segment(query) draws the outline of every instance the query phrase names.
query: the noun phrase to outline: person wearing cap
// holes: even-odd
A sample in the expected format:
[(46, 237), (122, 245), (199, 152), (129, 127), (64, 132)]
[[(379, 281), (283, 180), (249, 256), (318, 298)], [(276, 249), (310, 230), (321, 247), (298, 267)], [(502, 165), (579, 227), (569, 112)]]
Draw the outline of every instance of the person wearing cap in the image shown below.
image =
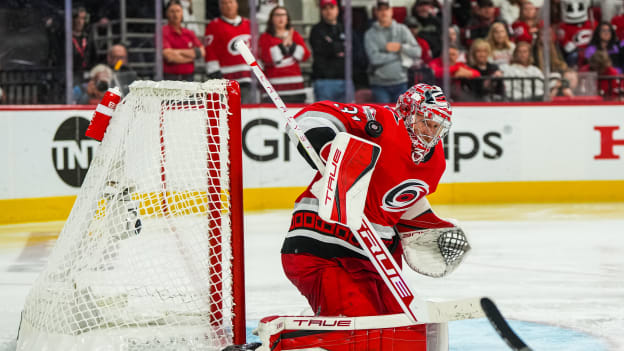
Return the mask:
[(344, 41), (345, 37), (343, 24), (338, 20), (339, 8), (336, 0), (320, 0), (321, 16), (320, 22), (314, 25), (311, 30), (309, 40), (312, 50), (313, 58), (312, 75), (315, 98), (317, 101), (328, 100), (340, 102), (346, 102), (345, 91), (346, 93), (346, 85), (344, 67)]
[(163, 42), (163, 64), (164, 78), (167, 80), (178, 80), (193, 81), (194, 63), (196, 58), (203, 58), (205, 54), (204, 47), (191, 30), (182, 27), (183, 9), (179, 0), (171, 0), (168, 4), (166, 10), (166, 16), (169, 23), (162, 28)]
[(477, 7), (473, 15), (465, 28), (463, 39), (465, 47), (470, 47), (473, 41), (478, 38), (486, 38), (492, 24), (496, 22), (500, 22), (504, 24), (508, 32), (510, 31), (509, 26), (501, 17), (497, 17), (496, 10), (492, 0), (477, 0)]
[(406, 91), (408, 79), (407, 74), (408, 68), (412, 66), (413, 61), (421, 57), (422, 50), (409, 30), (404, 24), (397, 23), (392, 17), (392, 10), (388, 0), (377, 0), (377, 20), (365, 34), (364, 40), (365, 48), (369, 61), (369, 82), (375, 101), (382, 103), (396, 101), (399, 95)]
[(422, 50), (420, 60), (424, 65), (428, 63), (433, 59), (432, 52), (430, 46), (426, 40), (420, 35), (420, 31), (422, 26), (416, 17), (411, 16), (406, 18), (404, 23), (407, 26), (421, 48)]
[(438, 57), (441, 52), (442, 25), (439, 18), (434, 13), (436, 7), (435, 6), (434, 0), (417, 0), (412, 9), (412, 16), (420, 23), (419, 36), (427, 41), (431, 49), (433, 58)]

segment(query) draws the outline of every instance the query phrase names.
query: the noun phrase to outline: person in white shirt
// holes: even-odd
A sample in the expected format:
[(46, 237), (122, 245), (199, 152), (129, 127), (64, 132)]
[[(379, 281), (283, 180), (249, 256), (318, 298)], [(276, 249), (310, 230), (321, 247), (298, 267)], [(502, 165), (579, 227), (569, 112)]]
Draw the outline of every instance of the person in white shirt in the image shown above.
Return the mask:
[(526, 42), (518, 42), (514, 51), (512, 60), (510, 65), (505, 65), (500, 68), (503, 72), (503, 77), (518, 78), (527, 78), (525, 79), (513, 79), (505, 80), (505, 92), (508, 99), (516, 101), (534, 101), (543, 99), (544, 89), (543, 84), (544, 80), (544, 76), (541, 70), (533, 64), (533, 59), (531, 53), (531, 44)]
[(490, 62), (500, 66), (505, 65), (510, 63), (515, 47), (515, 44), (510, 39), (505, 25), (499, 21), (492, 24), (492, 25), (488, 33), (487, 39), (492, 49), (489, 59)]

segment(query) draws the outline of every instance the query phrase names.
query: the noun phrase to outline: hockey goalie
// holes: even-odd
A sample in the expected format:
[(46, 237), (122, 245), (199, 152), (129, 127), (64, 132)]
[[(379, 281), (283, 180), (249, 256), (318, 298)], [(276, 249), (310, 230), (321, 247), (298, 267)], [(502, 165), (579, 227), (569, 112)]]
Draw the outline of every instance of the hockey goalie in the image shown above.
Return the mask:
[[(461, 262), (470, 248), (464, 232), (453, 222), (438, 217), (432, 210), (425, 196), (435, 191), (446, 167), (442, 139), (450, 130), (452, 111), (441, 89), (437, 86), (418, 84), (400, 96), (395, 109), (386, 106), (345, 104), (326, 101), (314, 103), (301, 110), (294, 118), (316, 151), (326, 163), (324, 173), (318, 172), (307, 189), (296, 201), (290, 227), (282, 246), (281, 255), (284, 272), (310, 304), (315, 317), (283, 320), (278, 317), (269, 317), (260, 322), (259, 329), (264, 348), (271, 344), (271, 350), (286, 350), (318, 348), (329, 350), (443, 350), (445, 341), (430, 335), (436, 334), (425, 324), (404, 323), (392, 318), (404, 312), (349, 229), (364, 215), (368, 218), (393, 257), (400, 264), (402, 256), (410, 267), (419, 273), (433, 277), (442, 277), (453, 271)], [(297, 147), (312, 165), (302, 146)], [(354, 323), (366, 326), (353, 328)], [(310, 333), (300, 333), (307, 328)], [(362, 316), (382, 316), (376, 318)]]

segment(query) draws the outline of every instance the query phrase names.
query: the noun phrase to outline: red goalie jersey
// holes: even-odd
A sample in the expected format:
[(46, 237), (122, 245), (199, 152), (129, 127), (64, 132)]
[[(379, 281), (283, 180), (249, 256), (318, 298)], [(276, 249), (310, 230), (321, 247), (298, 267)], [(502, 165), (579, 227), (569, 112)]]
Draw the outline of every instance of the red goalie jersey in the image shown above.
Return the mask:
[[(343, 104), (325, 101), (310, 105), (299, 112), (296, 116), (298, 123), (310, 132), (306, 133), (313, 144), (319, 140), (314, 140), (314, 129), (327, 130), (329, 125), (336, 132), (345, 132), (371, 141), (381, 146), (381, 153), (371, 179), (364, 212), (396, 260), (399, 263), (401, 251), (398, 237), (393, 229), (403, 214), (421, 198), (435, 191), (446, 166), (443, 147), (441, 141), (432, 149), (423, 162), (416, 164), (412, 161), (412, 142), (402, 120), (391, 108), (369, 105)], [(354, 271), (366, 270), (376, 272), (372, 265), (348, 228), (340, 225), (327, 223), (318, 217), (318, 200), (310, 191), (312, 184), (320, 179), (321, 175), (317, 174), (307, 190), (297, 199), (289, 232), (284, 242), (282, 253), (307, 253), (321, 258), (339, 261), (347, 270)], [(373, 137), (366, 132), (366, 123), (373, 119), (380, 123), (384, 131), (377, 137)], [(326, 156), (330, 143), (326, 143), (321, 152), (321, 156)]]

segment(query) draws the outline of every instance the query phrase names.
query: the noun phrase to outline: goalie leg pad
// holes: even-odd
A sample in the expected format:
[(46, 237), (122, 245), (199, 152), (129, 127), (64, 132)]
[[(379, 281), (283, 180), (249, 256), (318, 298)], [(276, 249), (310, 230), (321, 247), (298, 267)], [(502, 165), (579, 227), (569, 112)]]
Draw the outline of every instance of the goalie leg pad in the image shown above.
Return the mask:
[(392, 318), (400, 319), (405, 317), (401, 315), (383, 316), (372, 316), (351, 318), (341, 317), (286, 316), (273, 316), (262, 319), (259, 324), (257, 332), (263, 345), (257, 351), (304, 350), (359, 351), (435, 351), (448, 350), (448, 332), (446, 323), (436, 324), (401, 325), (393, 326)]
[[(378, 273), (363, 270), (356, 272), (348, 272), (343, 265), (335, 261), (304, 254), (282, 254), (282, 262), (285, 274), (289, 279), (307, 299), (315, 314), (326, 316), (338, 315), (349, 316), (382, 315), (380, 314), (402, 313), (401, 307), (397, 304), (390, 291), (385, 285)], [(353, 258), (349, 260), (358, 260)]]

